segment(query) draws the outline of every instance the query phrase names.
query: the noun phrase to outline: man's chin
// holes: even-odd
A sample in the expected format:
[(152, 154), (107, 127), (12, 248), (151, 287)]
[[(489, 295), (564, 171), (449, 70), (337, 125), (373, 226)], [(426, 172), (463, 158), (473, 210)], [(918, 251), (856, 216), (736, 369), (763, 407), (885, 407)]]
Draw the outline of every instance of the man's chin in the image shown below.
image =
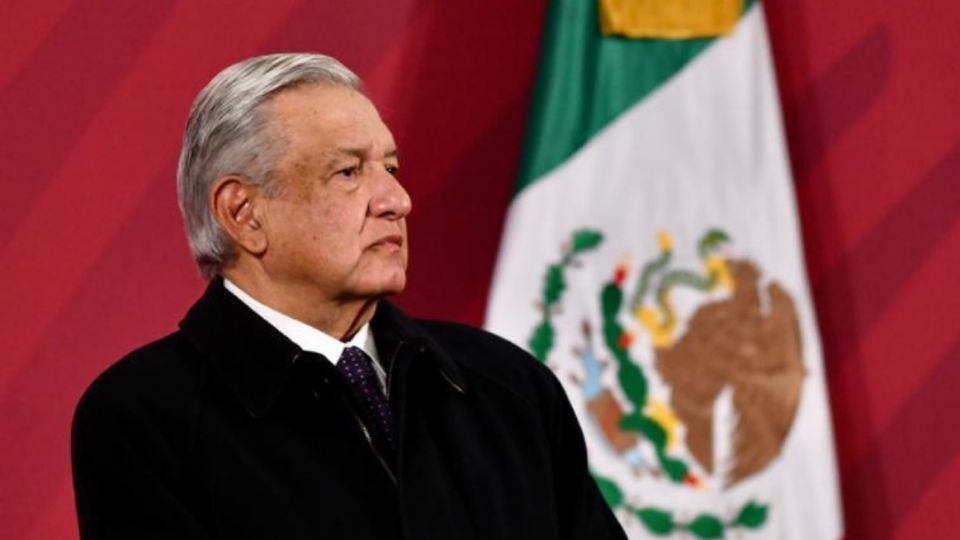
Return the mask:
[(405, 277), (397, 283), (393, 283), (385, 287), (382, 296), (393, 296), (402, 293), (406, 285), (406, 281)]
[(367, 296), (371, 298), (381, 298), (393, 296), (401, 293), (405, 289), (406, 283), (406, 275), (398, 275), (373, 285), (369, 289), (369, 293)]
[(391, 261), (391, 264), (379, 264), (373, 267), (368, 266), (355, 269), (352, 273), (353, 279), (348, 279), (344, 284), (343, 292), (345, 296), (357, 299), (374, 299), (396, 295), (400, 293), (405, 289), (407, 282), (405, 265), (398, 261)]

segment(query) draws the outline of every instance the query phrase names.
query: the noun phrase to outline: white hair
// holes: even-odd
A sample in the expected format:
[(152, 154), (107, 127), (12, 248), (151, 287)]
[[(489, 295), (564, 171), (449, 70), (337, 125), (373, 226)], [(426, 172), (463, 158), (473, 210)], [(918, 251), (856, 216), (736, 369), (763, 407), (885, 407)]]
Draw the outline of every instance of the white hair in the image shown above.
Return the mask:
[(286, 89), (306, 84), (319, 84), (345, 87), (360, 91), (360, 79), (336, 59), (321, 54), (301, 53), (283, 53), (254, 57), (229, 66), (214, 77), (198, 95), (190, 110), (179, 161), (177, 177), (178, 198), (191, 251), (203, 277), (209, 279), (219, 274), (224, 266), (236, 258), (236, 251), (230, 238), (214, 217), (209, 202), (210, 190), (217, 179), (227, 175), (238, 175), (255, 184), (271, 189), (275, 166), (283, 148), (282, 141), (269, 133), (268, 119), (260, 107), (273, 96)]

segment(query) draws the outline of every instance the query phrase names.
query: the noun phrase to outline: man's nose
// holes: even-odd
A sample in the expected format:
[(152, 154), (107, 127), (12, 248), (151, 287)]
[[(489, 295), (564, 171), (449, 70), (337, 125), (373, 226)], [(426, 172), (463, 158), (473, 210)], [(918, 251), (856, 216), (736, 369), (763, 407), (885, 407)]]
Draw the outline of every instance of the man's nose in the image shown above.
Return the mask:
[(411, 212), (412, 204), (410, 196), (395, 176), (385, 170), (376, 172), (376, 191), (370, 203), (370, 210), (372, 215), (392, 219), (400, 219), (405, 217)]

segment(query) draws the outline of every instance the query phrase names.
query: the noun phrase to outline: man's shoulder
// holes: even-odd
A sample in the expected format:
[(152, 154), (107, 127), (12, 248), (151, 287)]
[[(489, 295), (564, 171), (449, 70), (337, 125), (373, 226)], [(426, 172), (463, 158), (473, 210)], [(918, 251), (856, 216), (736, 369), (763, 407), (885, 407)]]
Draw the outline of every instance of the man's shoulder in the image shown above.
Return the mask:
[(89, 385), (81, 399), (78, 408), (125, 407), (133, 406), (144, 407), (161, 406), (165, 403), (173, 404), (197, 390), (205, 378), (207, 369), (198, 351), (181, 332), (177, 331), (134, 350), (112, 364)]
[(91, 463), (104, 463), (104, 456), (137, 456), (137, 460), (145, 459), (160, 462), (163, 456), (186, 456), (198, 437), (207, 368), (199, 354), (179, 331), (134, 350), (109, 367), (92, 382), (78, 402), (72, 424), (72, 447), (74, 467), (92, 467)]
[(452, 356), (455, 362), (470, 373), (492, 381), (527, 399), (544, 393), (555, 394), (558, 387), (553, 373), (526, 351), (508, 340), (480, 328), (455, 322), (430, 320), (418, 320), (418, 322), (440, 346)]

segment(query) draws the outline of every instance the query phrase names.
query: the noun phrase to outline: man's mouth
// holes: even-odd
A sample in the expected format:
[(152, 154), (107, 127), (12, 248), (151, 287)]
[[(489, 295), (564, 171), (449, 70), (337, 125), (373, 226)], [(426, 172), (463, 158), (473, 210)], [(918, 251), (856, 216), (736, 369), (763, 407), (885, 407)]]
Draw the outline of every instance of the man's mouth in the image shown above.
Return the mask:
[(382, 237), (370, 245), (370, 248), (375, 248), (398, 249), (402, 247), (403, 243), (403, 237), (399, 234), (395, 234), (393, 235), (389, 235)]

